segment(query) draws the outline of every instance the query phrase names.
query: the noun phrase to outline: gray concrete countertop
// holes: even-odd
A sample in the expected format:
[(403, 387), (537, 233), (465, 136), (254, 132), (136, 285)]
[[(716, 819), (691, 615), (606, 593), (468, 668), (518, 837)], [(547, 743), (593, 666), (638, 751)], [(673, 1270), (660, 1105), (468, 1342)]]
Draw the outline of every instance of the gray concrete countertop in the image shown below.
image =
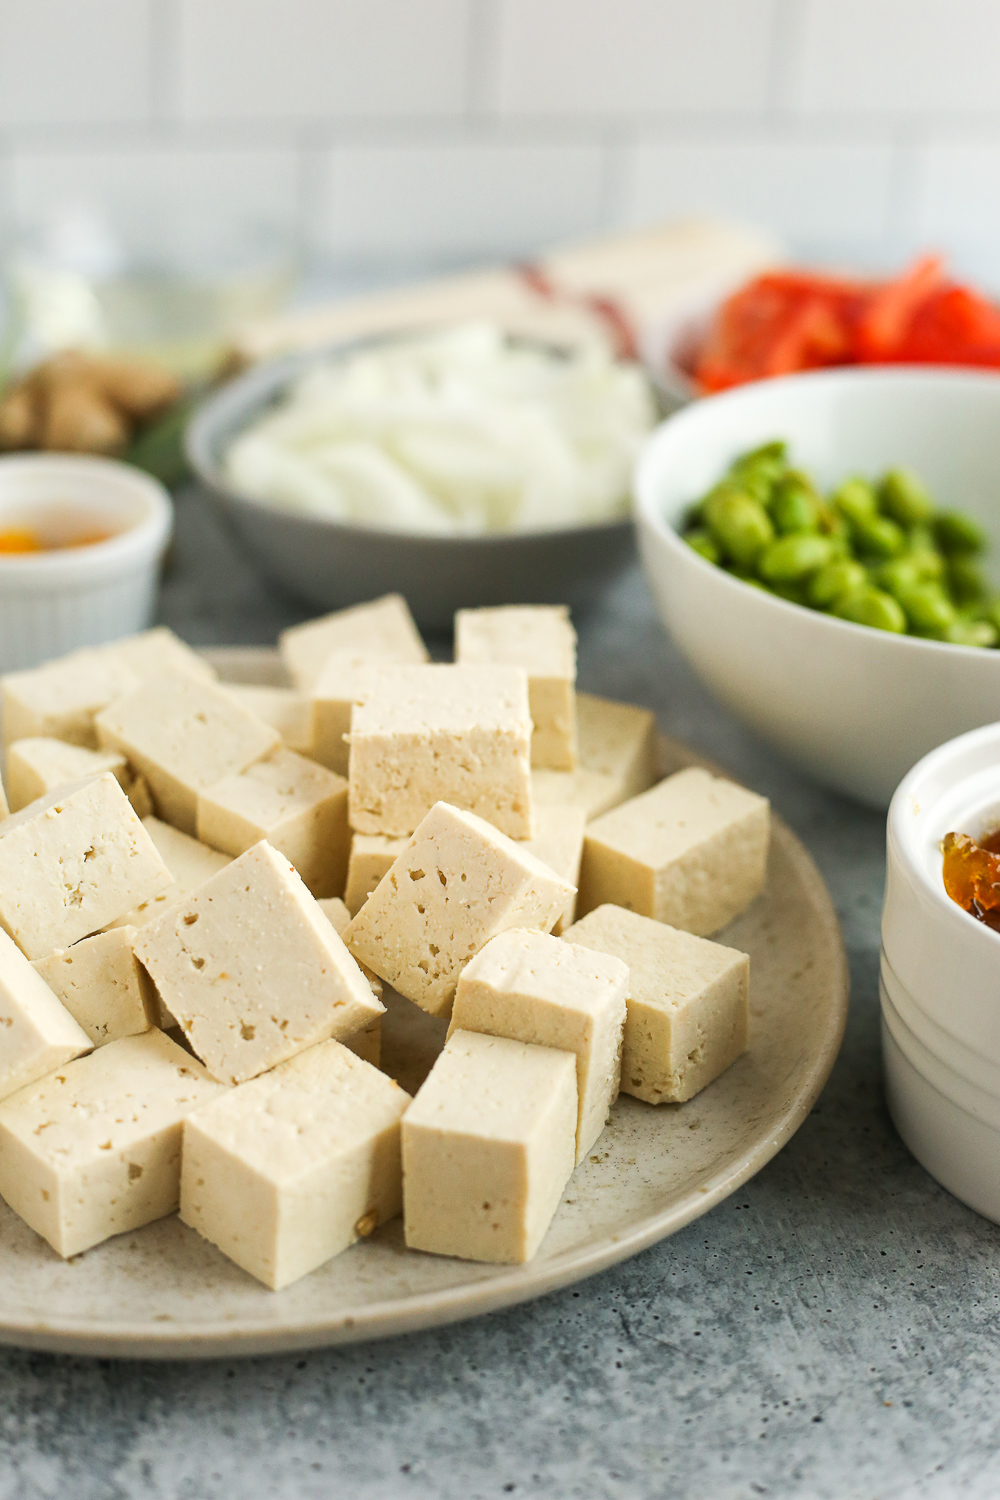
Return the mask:
[[(347, 1497), (376, 1500), (416, 1497), (622, 1497), (826, 1497), (995, 1496), (1000, 1490), (1000, 1231), (940, 1190), (907, 1153), (889, 1124), (882, 1097), (877, 1016), (877, 949), (883, 873), (883, 819), (807, 784), (715, 706), (670, 649), (638, 573), (626, 577), (581, 627), (581, 686), (651, 706), (667, 732), (693, 743), (766, 795), (811, 849), (834, 895), (852, 963), (852, 1011), (841, 1058), (814, 1112), (784, 1151), (735, 1197), (670, 1240), (576, 1288), (479, 1321), (371, 1345), (245, 1363), (128, 1365), (0, 1350), (0, 1500), (219, 1497)], [(162, 618), (194, 643), (268, 643), (303, 611), (268, 592), (198, 499), (186, 496), (162, 604)]]

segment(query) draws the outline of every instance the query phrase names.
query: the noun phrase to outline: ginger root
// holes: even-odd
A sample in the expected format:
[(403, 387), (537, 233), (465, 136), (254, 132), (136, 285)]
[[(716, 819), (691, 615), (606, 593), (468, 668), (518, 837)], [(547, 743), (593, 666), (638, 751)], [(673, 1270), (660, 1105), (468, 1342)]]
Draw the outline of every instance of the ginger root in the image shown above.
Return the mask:
[(0, 450), (39, 448), (50, 451), (86, 452), (111, 456), (124, 450), (139, 427), (163, 413), (181, 395), (180, 383), (168, 372), (139, 360), (88, 355), (77, 351), (66, 351), (49, 358), (0, 394)]

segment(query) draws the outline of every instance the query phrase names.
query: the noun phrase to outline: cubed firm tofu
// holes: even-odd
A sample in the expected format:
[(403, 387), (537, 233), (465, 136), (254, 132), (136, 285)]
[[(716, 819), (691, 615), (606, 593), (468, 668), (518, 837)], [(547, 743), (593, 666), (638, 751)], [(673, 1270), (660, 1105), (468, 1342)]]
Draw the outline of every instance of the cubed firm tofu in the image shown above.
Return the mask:
[(527, 672), (533, 731), (531, 747), (531, 766), (571, 771), (577, 763), (577, 727), (575, 693), (576, 670), (576, 635), (566, 606), (507, 605), (502, 607), (459, 610), (455, 618), (455, 660), (462, 665), (501, 665), (521, 667)]
[(474, 815), (441, 802), (431, 810), (388, 873), (349, 925), (344, 939), (353, 954), (400, 993), (433, 1015), (448, 1016), (461, 969), (494, 935), (513, 926), (549, 931), (565, 910), (574, 889), (526, 849)]
[(177, 1210), (179, 1199), (183, 1118), (222, 1090), (198, 1062), (161, 1032), (154, 1030), (114, 1042), (59, 1068), (0, 1104), (0, 1195), (62, 1257), (74, 1256), (116, 1234), (133, 1230)]
[(289, 749), (305, 754), (310, 754), (312, 745), (310, 702), (306, 696), (291, 689), (269, 685), (225, 683), (225, 690), (238, 705), (277, 730), (283, 742)]
[(398, 1085), (332, 1039), (307, 1050), (264, 1075), (218, 1097), (185, 1120), (180, 1212), (182, 1220), (268, 1287), (277, 1290), (306, 1275), (401, 1211), (400, 1120), (411, 1099)]
[(350, 837), (347, 819), (348, 787), (345, 779), (282, 745), (241, 771), (229, 775), (197, 795), (197, 835), (200, 840), (235, 857), (264, 838), (288, 858), (315, 897), (325, 898), (342, 894), (346, 878)]
[(521, 1042), (573, 1052), (577, 1060), (578, 1117), (575, 1161), (581, 1162), (601, 1134), (619, 1090), (622, 1040), (629, 978), (627, 965), (616, 957), (579, 947), (542, 933), (512, 929), (492, 939), (463, 970), (456, 991), (450, 1031), (480, 1032)]
[(8, 936), (0, 931), (0, 1100), (5, 1098), (91, 1049), (91, 1040)]
[(578, 692), (576, 701), (580, 760), (584, 766), (615, 778), (618, 803), (638, 795), (655, 784), (658, 779), (658, 754), (656, 720), (651, 711), (636, 706)]
[(747, 1048), (749, 1016), (749, 960), (746, 954), (612, 905), (604, 905), (587, 915), (564, 934), (565, 942), (619, 957), (629, 968), (629, 994), (622, 1055), (621, 1090), (651, 1104), (684, 1102), (720, 1076)]
[[(342, 1038), (343, 1045), (367, 1062), (378, 1068), (381, 1058), (382, 1016), (375, 1016), (351, 1036)], [(339, 898), (318, 899), (317, 904), (342, 939), (351, 919), (350, 914), (343, 900)], [(363, 964), (359, 964), (377, 1000), (383, 1002), (383, 987), (381, 979)]]
[(93, 750), (48, 737), (17, 740), (8, 747), (6, 759), (7, 778), (12, 810), (17, 811), (37, 799), (72, 783), (110, 771), (119, 782), (141, 819), (152, 812), (152, 803), (144, 778), (133, 773), (124, 757), (117, 752)]
[(470, 1032), (454, 1031), (402, 1121), (405, 1238), (409, 1248), (480, 1261), (519, 1263), (532, 1259), (544, 1238), (574, 1166), (577, 1125), (576, 1059), (573, 1053)]
[(535, 836), (525, 844), (536, 857), (574, 887), (574, 894), (552, 930), (556, 936), (576, 918), (576, 887), (578, 886), (586, 826), (586, 817), (581, 807), (553, 805), (536, 807), (534, 811)]
[(395, 838), (383, 835), (356, 833), (352, 836), (344, 896), (344, 902), (351, 916), (355, 916), (369, 896), (407, 845), (408, 837)]
[(528, 710), (527, 677), (521, 668), (435, 665), (383, 668), (371, 674), (369, 695), (351, 711), (349, 820), (354, 831), (399, 836), (411, 834), (435, 802), (442, 800), (475, 813), (515, 839), (533, 836), (530, 775), (531, 718)]
[(171, 875), (117, 781), (109, 772), (38, 800), (0, 823), (0, 923), (30, 959), (41, 958), (110, 924), (127, 910), (171, 887)]
[(333, 652), (346, 652), (358, 658), (416, 664), (426, 661), (428, 654), (403, 596), (391, 594), (386, 596), (321, 617), (287, 629), (279, 636), (279, 650), (293, 684), (302, 692), (310, 692), (325, 663)]
[(239, 772), (280, 745), (279, 732), (239, 706), (217, 685), (178, 675), (162, 677), (117, 700), (96, 716), (95, 724), (102, 746), (120, 751), (145, 778), (152, 794), (157, 816), (192, 836), (196, 833), (197, 795), (223, 778)]
[(365, 977), (287, 859), (263, 842), (244, 853), (137, 934), (135, 952), (152, 977), (161, 998), (212, 1075), (225, 1083), (241, 1083), (322, 1040), (351, 1036), (383, 1011)]
[(151, 921), (182, 897), (195, 889), (207, 879), (231, 862), (229, 856), (212, 849), (153, 816), (143, 818), (143, 825), (168, 869), (173, 882), (165, 891), (140, 904), (109, 925), (113, 927), (126, 926), (142, 926)]
[(34, 962), (34, 967), (85, 1032), (95, 1048), (126, 1036), (142, 1034), (159, 1021), (159, 1008), (155, 991), (132, 950), (136, 929), (126, 926), (91, 936)]
[(531, 776), (533, 806), (572, 806), (581, 809), (588, 822), (617, 806), (624, 800), (617, 778), (605, 772), (594, 770), (584, 765), (578, 765), (574, 771), (558, 771), (543, 769), (533, 769)]
[(760, 894), (765, 882), (769, 834), (769, 805), (766, 799), (697, 767), (679, 772), (588, 825), (584, 848), (577, 911), (584, 914), (608, 902), (699, 935), (707, 935), (720, 929), (740, 913)]

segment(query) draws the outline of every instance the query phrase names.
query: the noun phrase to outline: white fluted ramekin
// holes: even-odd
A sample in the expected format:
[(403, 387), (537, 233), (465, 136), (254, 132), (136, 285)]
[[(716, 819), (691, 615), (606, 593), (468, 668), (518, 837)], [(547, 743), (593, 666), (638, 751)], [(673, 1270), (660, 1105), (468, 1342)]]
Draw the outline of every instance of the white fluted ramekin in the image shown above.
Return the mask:
[(20, 454), (0, 457), (0, 530), (19, 525), (46, 532), (59, 514), (63, 529), (111, 533), (107, 540), (83, 546), (26, 554), (0, 554), (0, 671), (29, 667), (82, 646), (104, 643), (144, 628), (153, 617), (160, 564), (173, 530), (173, 508), (167, 491), (155, 479), (125, 464), (87, 456)]
[(884, 1060), (889, 1108), (900, 1134), (918, 1159), (949, 1191), (991, 1219), (1000, 1222), (1000, 935), (974, 919), (948, 897), (942, 879), (941, 839), (950, 830), (978, 835), (1000, 826), (1000, 723), (964, 734), (925, 756), (901, 782), (888, 811), (887, 882), (882, 924), (881, 998)]

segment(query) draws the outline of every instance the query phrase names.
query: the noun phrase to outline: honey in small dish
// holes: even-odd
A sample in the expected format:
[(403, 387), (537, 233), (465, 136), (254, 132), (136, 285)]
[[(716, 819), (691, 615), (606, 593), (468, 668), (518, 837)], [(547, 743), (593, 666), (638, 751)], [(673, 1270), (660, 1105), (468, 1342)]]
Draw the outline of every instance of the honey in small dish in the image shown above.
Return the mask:
[(29, 527), (14, 526), (5, 528), (0, 527), (0, 556), (11, 556), (44, 553), (61, 550), (79, 548), (100, 543), (109, 540), (113, 533), (107, 530), (92, 529), (56, 540), (47, 539), (39, 532)]
[(980, 834), (977, 838), (962, 833), (948, 832), (942, 841), (944, 886), (949, 897), (970, 914), (995, 931), (1000, 932), (1000, 828)]

